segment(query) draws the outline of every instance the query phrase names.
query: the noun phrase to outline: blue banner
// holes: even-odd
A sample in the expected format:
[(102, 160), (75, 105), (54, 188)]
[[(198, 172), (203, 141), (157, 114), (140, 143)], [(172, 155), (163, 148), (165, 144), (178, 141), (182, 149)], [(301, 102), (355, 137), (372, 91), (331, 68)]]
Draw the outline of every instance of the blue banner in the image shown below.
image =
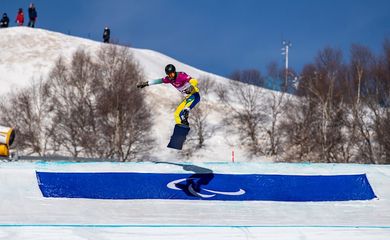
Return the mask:
[(254, 200), (259, 201), (333, 201), (368, 200), (376, 197), (365, 174), (351, 175), (316, 176), (278, 175), (253, 174), (249, 175), (223, 174), (206, 173), (192, 174), (135, 173), (77, 173), (37, 172), (36, 174), (40, 190), (44, 197), (63, 198), (115, 199), (168, 199), (205, 200), (246, 201)]

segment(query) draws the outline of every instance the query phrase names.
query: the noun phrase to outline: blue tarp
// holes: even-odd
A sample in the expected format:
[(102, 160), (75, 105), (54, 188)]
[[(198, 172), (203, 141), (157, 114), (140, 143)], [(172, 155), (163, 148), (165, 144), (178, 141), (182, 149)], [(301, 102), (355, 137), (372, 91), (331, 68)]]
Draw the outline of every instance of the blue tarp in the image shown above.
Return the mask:
[(336, 201), (359, 200), (368, 200), (376, 197), (365, 174), (352, 175), (312, 176), (286, 175), (253, 174), (247, 175), (203, 173), (197, 174), (178, 174), (117, 172), (113, 173), (81, 173), (37, 172), (36, 174), (40, 190), (44, 197), (65, 198), (115, 199), (162, 199), (211, 200), (244, 201), (256, 200), (273, 201)]

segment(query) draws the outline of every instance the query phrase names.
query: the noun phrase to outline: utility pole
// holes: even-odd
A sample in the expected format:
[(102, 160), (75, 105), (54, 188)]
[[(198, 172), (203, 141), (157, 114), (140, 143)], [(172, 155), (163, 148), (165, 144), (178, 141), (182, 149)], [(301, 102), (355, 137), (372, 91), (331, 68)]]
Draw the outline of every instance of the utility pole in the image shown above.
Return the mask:
[(288, 62), (289, 48), (293, 47), (292, 46), (292, 43), (289, 41), (283, 40), (282, 42), (283, 48), (281, 48), (282, 52), (281, 54), (285, 56), (285, 86), (287, 90), (288, 70)]

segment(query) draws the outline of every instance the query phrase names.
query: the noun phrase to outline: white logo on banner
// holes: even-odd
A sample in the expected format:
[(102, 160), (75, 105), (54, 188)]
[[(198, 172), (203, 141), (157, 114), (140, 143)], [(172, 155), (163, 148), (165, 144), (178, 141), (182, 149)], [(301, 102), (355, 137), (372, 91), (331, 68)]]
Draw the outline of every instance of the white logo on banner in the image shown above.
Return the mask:
[[(231, 192), (217, 191), (204, 188), (199, 189), (212, 194), (202, 194), (198, 192), (193, 188), (192, 183), (188, 185), (188, 191), (195, 196), (198, 196), (204, 198), (209, 198), (213, 197), (218, 194), (222, 195), (235, 196), (241, 195), (245, 194), (245, 191), (242, 189), (237, 190), (239, 191)], [(188, 180), (195, 179), (197, 178), (183, 178), (181, 179), (175, 180), (168, 183), (167, 186), (167, 187), (171, 189), (176, 190), (183, 191), (175, 185)]]

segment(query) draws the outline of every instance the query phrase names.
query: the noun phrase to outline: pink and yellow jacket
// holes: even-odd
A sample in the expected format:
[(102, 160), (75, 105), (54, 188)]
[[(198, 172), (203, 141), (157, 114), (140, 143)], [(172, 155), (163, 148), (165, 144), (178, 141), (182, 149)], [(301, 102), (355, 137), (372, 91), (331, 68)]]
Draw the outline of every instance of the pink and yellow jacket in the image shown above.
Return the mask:
[[(197, 87), (198, 81), (190, 76), (183, 72), (177, 72), (175, 78), (173, 79), (168, 78), (168, 76), (167, 76), (163, 78), (152, 80), (147, 83), (150, 85), (152, 85), (164, 83), (169, 83), (173, 85), (177, 90), (184, 94), (188, 94), (190, 95), (200, 91)], [(190, 93), (189, 91), (191, 87), (192, 85), (192, 89)]]

